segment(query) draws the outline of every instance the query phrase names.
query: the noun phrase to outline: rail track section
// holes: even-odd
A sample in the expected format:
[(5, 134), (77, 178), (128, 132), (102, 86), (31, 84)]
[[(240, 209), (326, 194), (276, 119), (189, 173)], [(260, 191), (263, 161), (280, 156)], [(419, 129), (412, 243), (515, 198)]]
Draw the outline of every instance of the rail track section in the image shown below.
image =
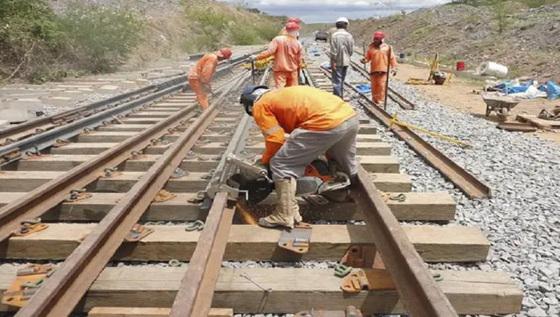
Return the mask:
[[(147, 138), (145, 133), (156, 128), (167, 133), (172, 129), (180, 129), (175, 139), (142, 175), (108, 212), (79, 245), (41, 286), (22, 309), (18, 311), (17, 316), (65, 316), (70, 314), (96, 278), (110, 260), (123, 241), (131, 233), (142, 235), (143, 229), (134, 226), (151, 203), (173, 175), (185, 173), (180, 167), (184, 158), (222, 110), (221, 104), (232, 89), (236, 89), (250, 77), (246, 71), (234, 78), (209, 109), (196, 118), (192, 115), (194, 103), (177, 113), (118, 145), (117, 149), (141, 136), (150, 144), (151, 135)], [(44, 213), (53, 205), (62, 201), (54, 201), (49, 205), (37, 199), (40, 192), (44, 194), (52, 188), (59, 189), (46, 197), (58, 197), (68, 191), (56, 186), (42, 186), (35, 190), (35, 195), (26, 195), (20, 200), (35, 205), (36, 214)], [(169, 121), (182, 120), (195, 119), (187, 125), (183, 121), (183, 129), (177, 126), (169, 125)], [(13, 208), (13, 212), (21, 215), (18, 217), (29, 217), (29, 209), (21, 209)], [(55, 179), (49, 183), (69, 185), (64, 179)], [(110, 153), (110, 157), (114, 157), (112, 148), (97, 156), (102, 157)], [(95, 168), (86, 168), (87, 172), (97, 174)], [(89, 163), (77, 165), (82, 169)], [(2, 222), (2, 230), (9, 227)], [(169, 102), (159, 104), (169, 105)], [(149, 116), (158, 116), (153, 113)]]
[[(410, 312), (419, 316), (445, 316), (455, 314), (504, 314), (518, 312), (522, 298), (521, 291), (507, 275), (497, 272), (425, 270), (425, 263), (485, 261), (490, 244), (479, 229), (457, 225), (441, 226), (429, 222), (449, 222), (455, 218), (455, 203), (448, 193), (412, 193), (410, 176), (399, 174), (399, 162), (390, 155), (390, 147), (376, 135), (376, 128), (369, 118), (361, 117), (357, 148), (362, 169), (353, 202), (334, 202), (307, 198), (298, 200), (304, 219), (313, 225), (309, 251), (301, 255), (277, 247), (281, 231), (262, 228), (243, 221), (241, 206), (232, 205), (220, 184), (232, 172), (223, 159), (228, 153), (258, 156), (264, 148), (262, 136), (237, 103), (239, 94), (224, 93), (223, 108), (215, 104), (203, 114), (190, 118), (152, 144), (116, 165), (116, 170), (95, 170), (97, 177), (90, 182), (68, 186), (66, 190), (86, 188), (49, 202), (55, 191), (42, 196), (45, 203), (32, 207), (45, 211), (40, 224), (48, 227), (25, 236), (8, 236), (0, 246), (3, 261), (62, 261), (40, 287), (25, 289), (31, 300), (18, 312), (19, 316), (63, 316), (71, 311), (88, 313), (88, 317), (141, 315), (155, 312), (162, 316), (213, 316), (215, 308), (226, 308), (237, 313), (292, 313), (309, 310), (343, 311), (351, 304), (365, 314)], [(122, 123), (99, 127), (96, 131), (80, 135), (76, 143), (52, 149), (50, 155), (26, 158), (13, 163), (14, 171), (0, 172), (0, 204), (6, 208), (19, 200), (31, 199), (31, 191), (49, 182), (54, 175), (62, 174), (149, 129), (161, 120), (154, 113), (193, 105), (192, 96), (180, 94), (155, 103), (144, 117), (121, 119)], [(0, 266), (0, 289), (6, 291), (0, 310), (7, 311), (13, 285), (28, 268), (20, 264)], [(265, 213), (275, 206), (273, 195), (250, 210), (257, 215)], [(199, 190), (214, 194), (208, 209), (200, 209)], [(341, 279), (336, 262), (355, 268)], [(313, 82), (327, 81), (325, 76), (312, 70)], [(232, 86), (241, 85), (242, 78), (230, 80)], [(411, 224), (400, 224), (396, 221), (415, 221)]]
[[(184, 75), (179, 75), (158, 84), (154, 84), (129, 92), (63, 112), (29, 121), (0, 131), (0, 166), (7, 164), (20, 158), (25, 155), (32, 155), (58, 142), (64, 142), (85, 130), (90, 130), (131, 113), (147, 103), (155, 101), (164, 96), (184, 89), (187, 85)], [(232, 68), (245, 60), (248, 55), (244, 55), (229, 62), (222, 62), (215, 76), (221, 76), (230, 72)]]
[[(456, 163), (408, 127), (394, 122), (392, 115), (382, 108), (375, 105), (365, 94), (355, 87), (345, 82), (345, 86), (360, 96), (360, 104), (370, 116), (390, 130), (428, 163), (437, 170), (448, 180), (454, 184), (467, 196), (472, 199), (481, 199), (491, 197), (491, 189), (468, 171)], [(369, 79), (369, 74), (361, 67), (356, 63), (352, 62), (352, 68), (365, 77)], [(311, 71), (315, 74), (321, 73), (330, 78), (330, 74), (319, 66), (317, 66)], [(403, 104), (402, 100), (406, 100), (406, 103), (412, 103), (399, 94), (401, 101), (394, 100), (399, 104)]]

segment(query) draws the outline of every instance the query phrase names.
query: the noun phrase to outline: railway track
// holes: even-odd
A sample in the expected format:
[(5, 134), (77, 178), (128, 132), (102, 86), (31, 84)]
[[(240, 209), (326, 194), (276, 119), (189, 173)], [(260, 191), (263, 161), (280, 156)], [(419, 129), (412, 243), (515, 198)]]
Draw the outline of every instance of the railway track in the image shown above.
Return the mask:
[[(91, 130), (101, 125), (105, 125), (137, 110), (141, 107), (162, 97), (180, 90), (187, 86), (185, 75), (178, 75), (158, 84), (152, 84), (136, 90), (117, 95), (113, 97), (52, 115), (38, 118), (0, 131), (0, 167), (27, 155), (32, 155), (57, 143), (63, 143), (85, 130)], [(246, 55), (234, 59), (230, 62), (222, 62), (217, 71), (215, 76), (221, 76), (246, 59)]]
[[(300, 202), (305, 220), (314, 222), (309, 253), (295, 255), (278, 248), (279, 231), (245, 224), (219, 184), (233, 172), (225, 163), (226, 154), (233, 153), (250, 157), (261, 152), (264, 146), (261, 135), (238, 105), (238, 88), (250, 76), (246, 73), (236, 73), (207, 112), (196, 114), (189, 110), (194, 104), (192, 94), (178, 94), (156, 102), (148, 108), (120, 119), (120, 123), (100, 126), (96, 130), (74, 137), (77, 142), (51, 149), (48, 155), (24, 157), (8, 165), (0, 175), (0, 236), (5, 241), (0, 247), (4, 261), (62, 261), (41, 286), (33, 290), (30, 301), (16, 316), (63, 316), (73, 312), (88, 312), (91, 317), (155, 313), (153, 306), (161, 316), (206, 316), (214, 313), (211, 307), (230, 308), (237, 313), (289, 313), (318, 308), (337, 312), (352, 304), (366, 314), (410, 311), (414, 316), (448, 316), (456, 314), (498, 314), (518, 312), (523, 295), (506, 274), (496, 272), (456, 271), (427, 271), (424, 262), (467, 262), (485, 261), (490, 245), (478, 228), (458, 226), (437, 226), (429, 222), (448, 222), (454, 219), (455, 203), (448, 193), (412, 193), (410, 177), (399, 173), (398, 161), (390, 155), (390, 147), (376, 136), (376, 126), (366, 117), (361, 118), (357, 149), (361, 164), (360, 183), (354, 194), (355, 202), (317, 204), (310, 200)], [(359, 249), (369, 259), (362, 268), (368, 276), (375, 276), (370, 289), (344, 295), (341, 289), (343, 280), (333, 275), (333, 263)], [(48, 227), (22, 237), (10, 236), (22, 221), (39, 216)], [(23, 265), (0, 265), (0, 289), (5, 290), (16, 277), (16, 270)], [(199, 190), (213, 193), (207, 209), (200, 209)], [(312, 82), (326, 81), (326, 77), (311, 67)], [(189, 231), (196, 220), (204, 220), (203, 231)], [(261, 212), (272, 207), (269, 200), (256, 207)], [(400, 225), (398, 221), (425, 222), (417, 225)], [(102, 157), (117, 149), (121, 156)], [(264, 261), (262, 265), (246, 264), (242, 261)], [(145, 225), (130, 233), (130, 228), (138, 223)], [(372, 248), (375, 244), (383, 257), (384, 267), (377, 252)], [(93, 166), (93, 161), (103, 162), (102, 167)], [(0, 311), (14, 309), (2, 304)], [(323, 262), (322, 268), (314, 267), (316, 261)], [(151, 232), (137, 241), (132, 238)]]
[[(430, 165), (437, 170), (448, 180), (454, 184), (467, 196), (472, 199), (479, 199), (491, 197), (491, 189), (479, 180), (468, 171), (457, 164), (408, 127), (394, 123), (392, 115), (382, 108), (375, 105), (365, 94), (355, 87), (347, 83), (344, 85), (360, 97), (360, 104), (367, 113), (378, 122), (390, 130), (399, 138), (408, 144), (408, 146), (424, 159)], [(389, 97), (404, 109), (413, 110), (415, 105), (393, 89), (389, 88)], [(364, 77), (369, 80), (369, 75), (366, 70), (355, 62), (351, 63), (352, 68)], [(330, 78), (330, 74), (318, 65), (309, 71), (317, 75), (323, 75)]]

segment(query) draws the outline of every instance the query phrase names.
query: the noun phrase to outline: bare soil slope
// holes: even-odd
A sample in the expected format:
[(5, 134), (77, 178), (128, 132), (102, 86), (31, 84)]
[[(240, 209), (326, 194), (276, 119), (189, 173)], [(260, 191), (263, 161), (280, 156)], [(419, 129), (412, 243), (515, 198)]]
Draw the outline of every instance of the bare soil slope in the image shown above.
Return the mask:
[(515, 1), (509, 1), (500, 9), (490, 6), (474, 6), (458, 4), (450, 4), (432, 8), (419, 10), (406, 15), (399, 15), (376, 20), (365, 20), (357, 21), (351, 25), (352, 31), (360, 41), (369, 41), (373, 30), (385, 30), (389, 40), (399, 52), (411, 53), (421, 60), (438, 52), (444, 57), (443, 61), (452, 65), (457, 60), (466, 60), (468, 67), (472, 69), (484, 61), (493, 61), (508, 65), (513, 76), (535, 76), (539, 79), (560, 79), (560, 2), (535, 8), (529, 8)]

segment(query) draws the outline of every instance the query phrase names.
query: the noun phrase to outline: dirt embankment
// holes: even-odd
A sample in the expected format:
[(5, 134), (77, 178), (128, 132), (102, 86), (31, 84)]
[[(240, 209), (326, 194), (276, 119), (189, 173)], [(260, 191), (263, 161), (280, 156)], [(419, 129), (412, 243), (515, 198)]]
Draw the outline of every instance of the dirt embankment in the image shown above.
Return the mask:
[(465, 60), (468, 68), (473, 69), (483, 61), (493, 61), (509, 66), (512, 76), (532, 76), (541, 80), (551, 79), (560, 80), (560, 3), (542, 6), (537, 8), (528, 8), (511, 0), (498, 8), (494, 6), (477, 6), (450, 4), (416, 11), (407, 15), (393, 16), (377, 20), (364, 20), (352, 22), (351, 29), (360, 43), (370, 40), (372, 32), (376, 30), (384, 30), (389, 40), (399, 52), (407, 53), (420, 60), (430, 57), (439, 51), (444, 63), (452, 65), (458, 60)]

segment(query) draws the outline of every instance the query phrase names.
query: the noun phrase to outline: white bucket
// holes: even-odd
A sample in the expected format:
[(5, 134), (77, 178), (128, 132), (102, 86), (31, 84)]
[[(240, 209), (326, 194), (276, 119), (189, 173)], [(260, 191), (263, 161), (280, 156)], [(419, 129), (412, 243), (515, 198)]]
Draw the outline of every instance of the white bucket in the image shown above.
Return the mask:
[(478, 68), (478, 73), (481, 75), (493, 76), (498, 77), (506, 77), (508, 73), (508, 67), (494, 62), (483, 62)]

